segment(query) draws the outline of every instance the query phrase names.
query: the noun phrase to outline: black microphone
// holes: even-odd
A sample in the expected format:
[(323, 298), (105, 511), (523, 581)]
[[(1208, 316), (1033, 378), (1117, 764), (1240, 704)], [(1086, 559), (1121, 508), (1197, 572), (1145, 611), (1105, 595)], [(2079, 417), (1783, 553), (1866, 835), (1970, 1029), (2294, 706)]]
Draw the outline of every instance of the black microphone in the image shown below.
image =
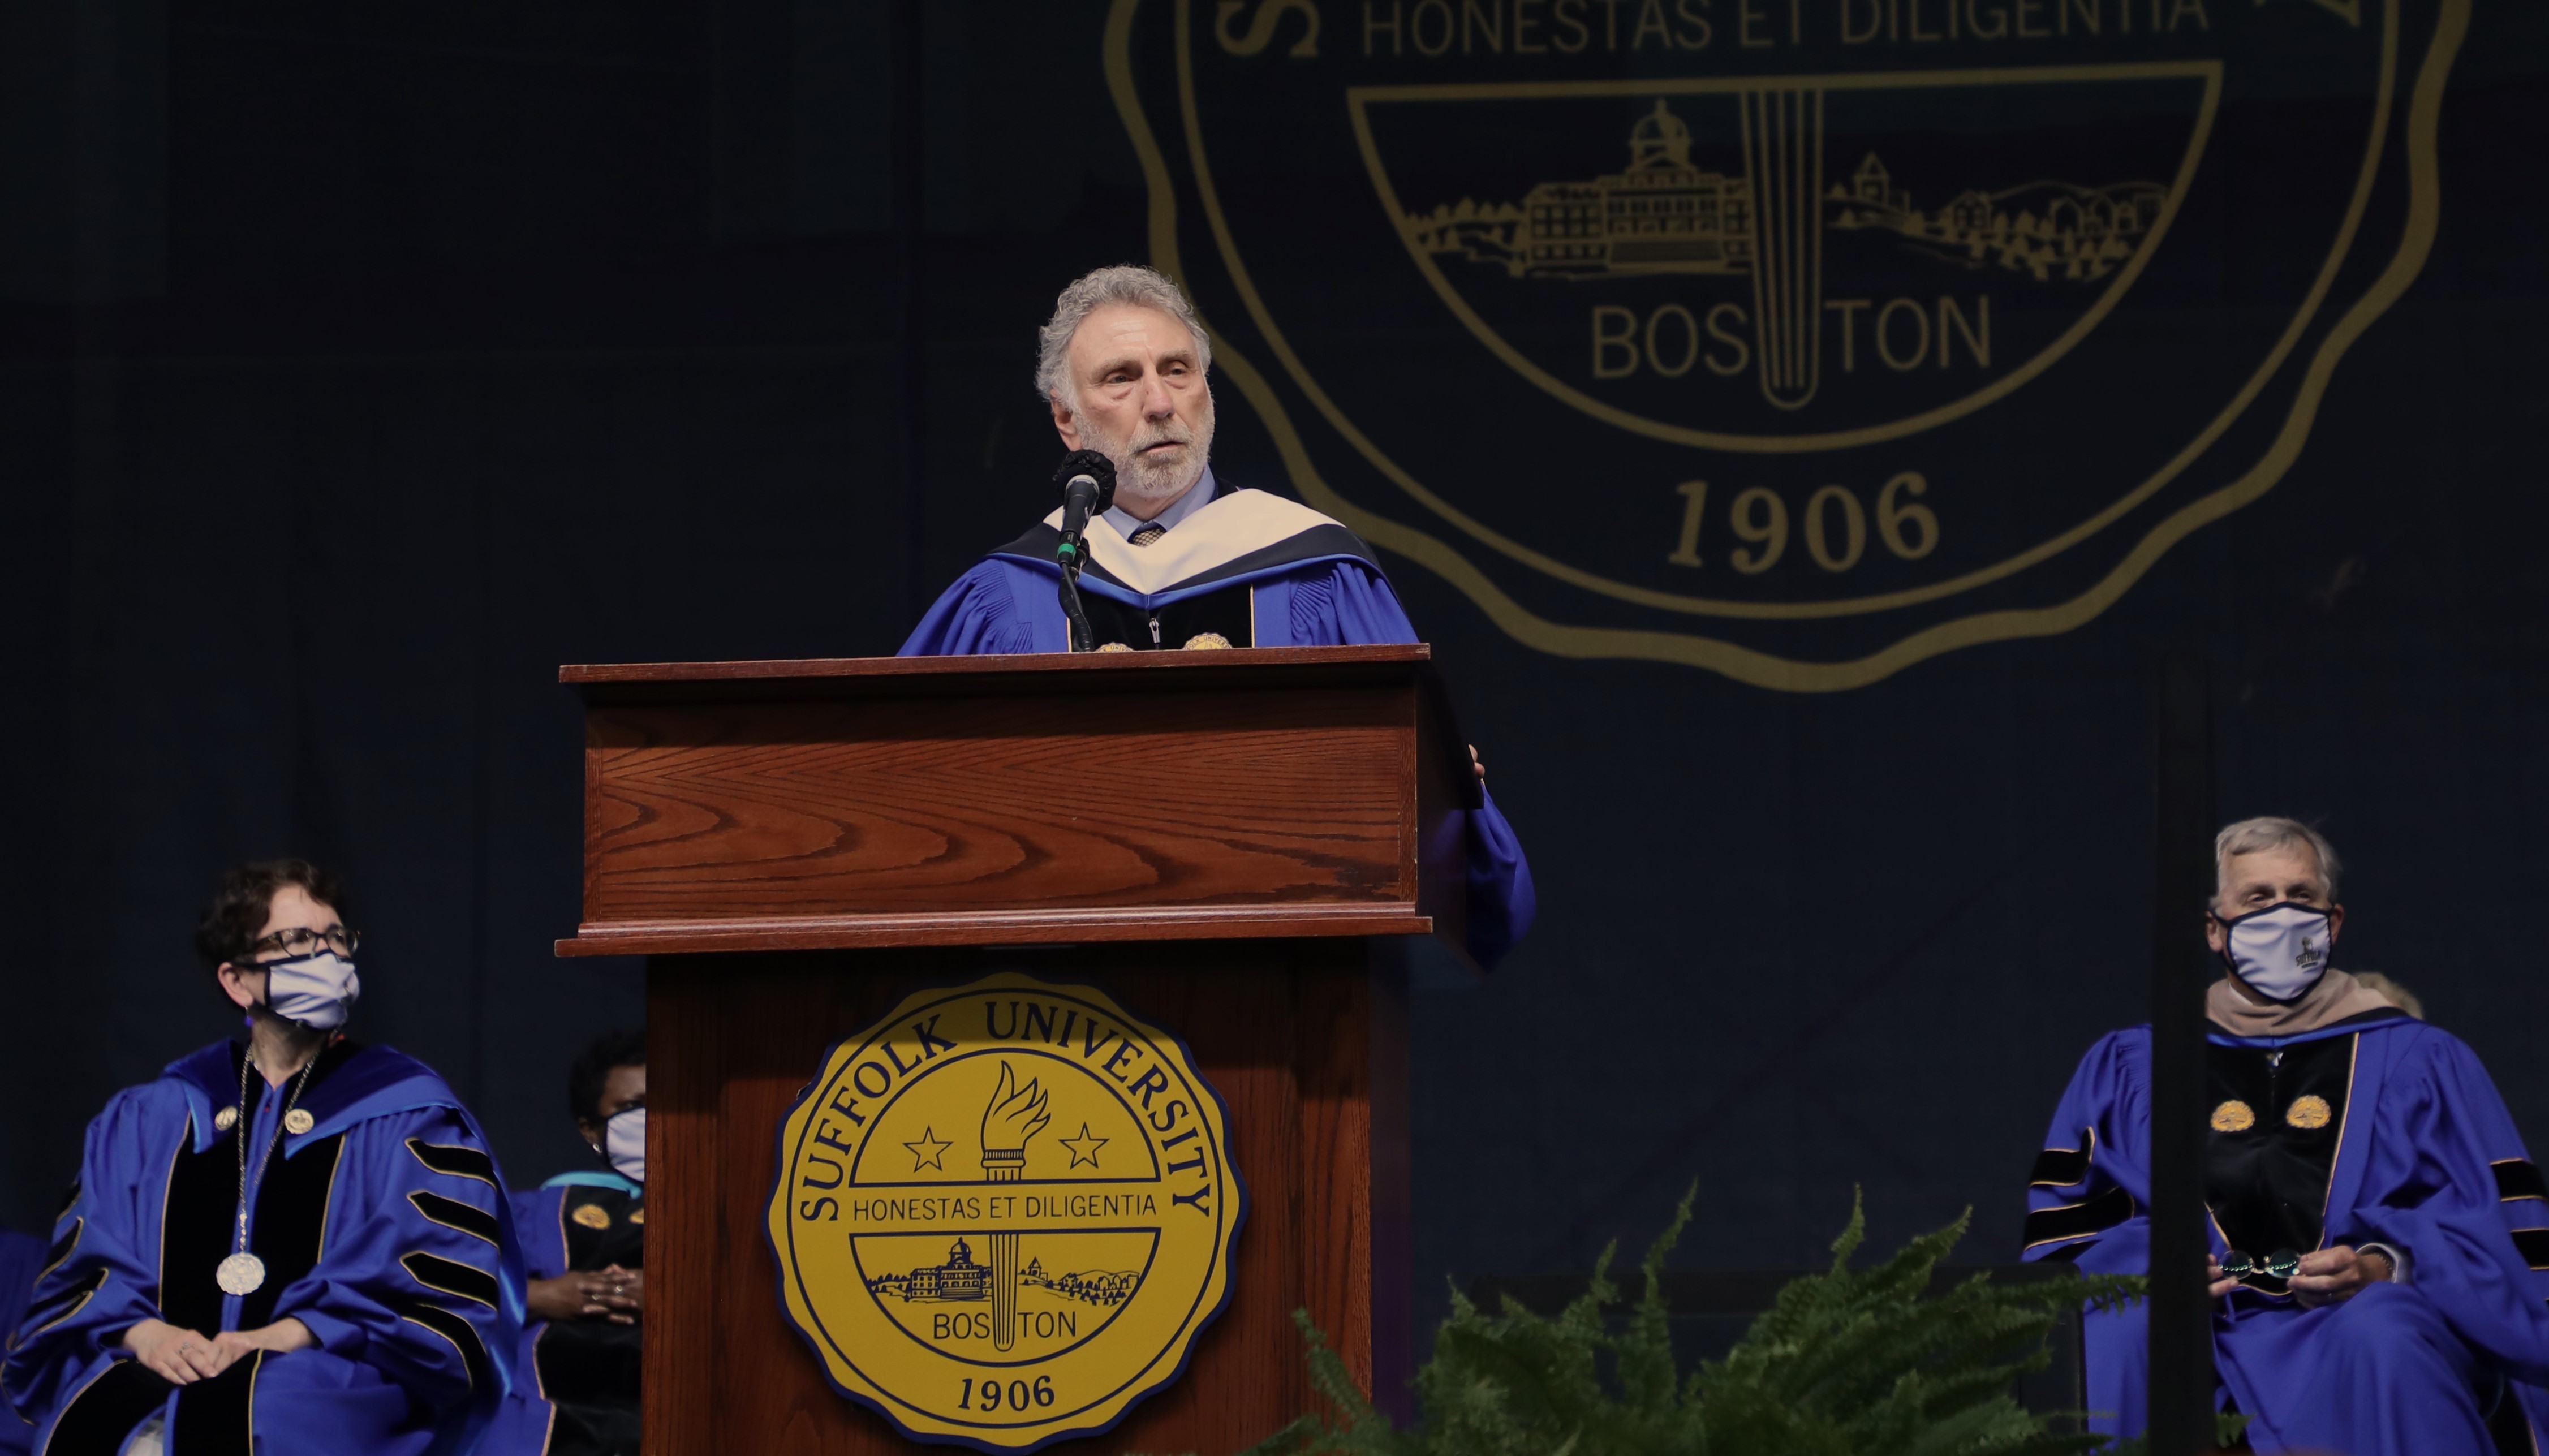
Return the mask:
[(1114, 464), (1103, 453), (1083, 449), (1068, 454), (1057, 468), (1054, 478), (1063, 495), (1063, 511), (1057, 555), (1060, 570), (1059, 602), (1068, 622), (1072, 652), (1086, 652), (1094, 650), (1093, 635), (1077, 589), (1078, 578), (1086, 558), (1085, 528), (1091, 515), (1104, 512), (1111, 504), (1115, 484)]
[(1077, 575), (1079, 547), (1088, 519), (1110, 508), (1115, 487), (1115, 471), (1112, 461), (1100, 452), (1084, 449), (1068, 454), (1057, 468), (1054, 478), (1063, 495), (1061, 533), (1065, 541), (1074, 544), (1075, 550), (1065, 556), (1067, 568)]

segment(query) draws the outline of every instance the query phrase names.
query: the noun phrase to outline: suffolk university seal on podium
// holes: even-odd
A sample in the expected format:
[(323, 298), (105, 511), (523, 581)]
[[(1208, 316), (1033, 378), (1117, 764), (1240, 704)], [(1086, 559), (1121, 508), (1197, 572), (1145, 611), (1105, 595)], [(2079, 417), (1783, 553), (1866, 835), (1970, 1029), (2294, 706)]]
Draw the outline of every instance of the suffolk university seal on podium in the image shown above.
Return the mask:
[(1100, 991), (1004, 972), (962, 987), (918, 991), (879, 1023), (837, 1045), (783, 1125), (769, 1223), (786, 1311), (841, 1393), (871, 1406), (910, 1437), (1015, 1452), (1110, 1428), (1135, 1403), (1179, 1377), (1195, 1337), (1229, 1300), (1233, 1243), (1245, 1215), (1245, 1189), (1229, 1158), (1225, 1108), (1180, 1041), (1131, 1017)]

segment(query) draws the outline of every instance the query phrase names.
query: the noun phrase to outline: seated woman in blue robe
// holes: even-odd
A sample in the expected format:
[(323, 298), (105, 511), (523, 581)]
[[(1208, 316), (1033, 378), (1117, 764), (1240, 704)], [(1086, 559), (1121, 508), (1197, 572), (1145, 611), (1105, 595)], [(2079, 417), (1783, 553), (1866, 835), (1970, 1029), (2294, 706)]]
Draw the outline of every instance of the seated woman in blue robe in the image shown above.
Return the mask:
[(205, 916), (196, 944), (249, 1032), (172, 1062), (155, 1081), (118, 1093), (89, 1127), (80, 1168), (0, 1381), (49, 1456), (436, 1456), (467, 1451), (507, 1392), (522, 1312), (521, 1260), (494, 1157), (469, 1112), (430, 1068), (387, 1047), (359, 1046), (340, 1035), (359, 991), (341, 887), (317, 865), (284, 860), (233, 871)]
[(478, 1448), (478, 1456), (639, 1456), (644, 1226), (645, 1047), (643, 1033), (614, 1033), (599, 1039), (577, 1058), (567, 1080), (573, 1122), (602, 1166), (557, 1174), (535, 1190), (512, 1195), (524, 1253), (529, 1320), (522, 1332), (514, 1390)]
[[(1369, 547), (1338, 521), (1263, 491), (1225, 489), (1208, 466), (1214, 423), (1207, 335), (1176, 284), (1146, 267), (1112, 267), (1093, 272), (1066, 288), (1044, 329), (1037, 383), (1066, 448), (1095, 450), (1115, 466), (1114, 503), (1088, 524), (1079, 591), (1100, 651), (1411, 643), (1420, 640)], [(991, 553), (944, 592), (899, 651), (903, 656), (1061, 652), (1071, 648), (1069, 623), (1058, 600), (1060, 510), (1016, 540)], [(1468, 951), (1480, 966), (1492, 965), (1527, 931), (1537, 909), (1530, 870), (1511, 828), (1482, 787), (1480, 807), (1466, 811)]]
[[(2228, 973), (2208, 994), (2208, 1170), (2216, 1360), (2223, 1406), (2250, 1416), (2245, 1438), (2256, 1451), (2337, 1451), (2356, 1456), (2474, 1456), (2549, 1449), (2549, 1406), (2537, 1386), (2549, 1377), (2549, 1198), (2493, 1083), (2469, 1047), (2329, 965), (2344, 912), (2333, 896), (2338, 862), (2322, 838), (2294, 820), (2256, 819), (2228, 826), (2216, 841), (2220, 883), (2207, 931)], [(2094, 1273), (2146, 1273), (2149, 1246), (2150, 1037), (2145, 1026), (2105, 1037), (2083, 1059), (2058, 1109), (2031, 1181), (2026, 1258), (2071, 1261)], [(2116, 1313), (2088, 1312), (2085, 1334), (2093, 1428), (2129, 1437), (2144, 1426), (2148, 1313), (2138, 1305)]]

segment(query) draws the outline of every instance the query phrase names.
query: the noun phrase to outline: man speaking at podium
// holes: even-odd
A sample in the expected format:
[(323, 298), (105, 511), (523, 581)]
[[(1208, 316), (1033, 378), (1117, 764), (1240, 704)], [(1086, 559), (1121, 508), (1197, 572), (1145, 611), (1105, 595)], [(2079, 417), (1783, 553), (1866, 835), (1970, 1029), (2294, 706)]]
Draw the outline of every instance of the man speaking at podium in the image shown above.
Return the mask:
[[(1093, 644), (1100, 651), (1411, 643), (1420, 641), (1370, 550), (1342, 523), (1277, 496), (1218, 483), (1208, 464), (1214, 426), (1209, 340), (1190, 305), (1170, 278), (1146, 267), (1100, 268), (1066, 287), (1041, 333), (1036, 385), (1067, 450), (1093, 452), (1112, 465), (1113, 500), (1086, 522), (1079, 592)], [(1058, 598), (1066, 517), (1061, 509), (965, 573), (936, 601), (899, 651), (904, 656), (1069, 652), (1074, 628)], [(1481, 785), (1481, 807), (1468, 812), (1468, 951), (1481, 966), (1493, 964), (1529, 927), (1536, 906), (1529, 868), (1514, 834)], [(1077, 454), (1065, 462), (1067, 475), (1087, 468)]]

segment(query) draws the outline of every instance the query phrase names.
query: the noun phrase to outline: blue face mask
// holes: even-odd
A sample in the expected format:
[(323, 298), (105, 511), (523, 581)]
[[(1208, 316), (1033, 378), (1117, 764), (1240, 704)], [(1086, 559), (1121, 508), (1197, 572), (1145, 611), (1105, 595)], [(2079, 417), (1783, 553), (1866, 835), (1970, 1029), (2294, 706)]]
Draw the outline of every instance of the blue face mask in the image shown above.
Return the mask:
[(605, 1125), (604, 1152), (615, 1172), (635, 1182), (644, 1184), (646, 1140), (644, 1107), (626, 1108), (608, 1119)]
[(2319, 982), (2328, 968), (2334, 936), (2331, 917), (2325, 910), (2294, 902), (2282, 902), (2232, 919), (2215, 918), (2226, 933), (2223, 956), (2232, 974), (2268, 1000), (2286, 1004), (2299, 1000)]
[(344, 1025), (361, 991), (355, 963), (325, 948), (312, 954), (255, 965), (267, 975), (265, 1005), (281, 1017), (318, 1030), (332, 1031)]

